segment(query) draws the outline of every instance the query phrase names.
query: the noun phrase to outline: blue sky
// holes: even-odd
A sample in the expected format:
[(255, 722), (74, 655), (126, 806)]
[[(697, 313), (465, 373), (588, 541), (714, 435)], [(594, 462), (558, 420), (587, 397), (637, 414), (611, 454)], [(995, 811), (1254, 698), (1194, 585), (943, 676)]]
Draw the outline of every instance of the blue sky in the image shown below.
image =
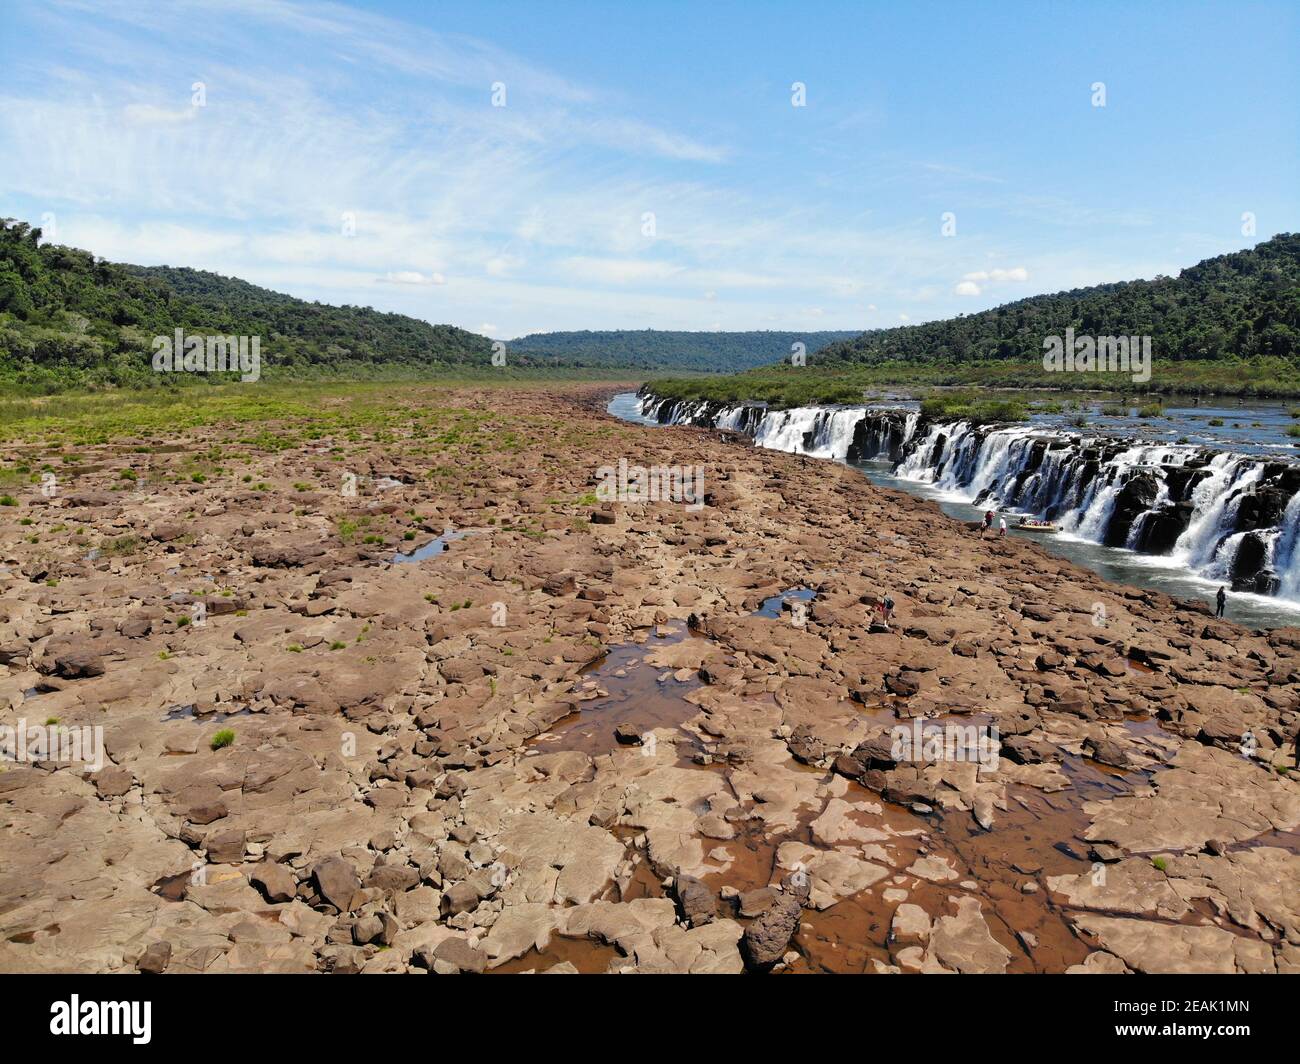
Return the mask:
[[(1165, 273), (1300, 227), (1300, 4), (1280, 3), (748, 3), (372, 2), (347, 5), (248, 0), (5, 3), (0, 8), (0, 214), (53, 224), (56, 239), (116, 260), (211, 269), (309, 299), (378, 306), (508, 339), (532, 331), (581, 328), (858, 329), (949, 317), (1046, 291)], [(806, 85), (806, 107), (791, 106), (794, 82)], [(1094, 106), (1094, 82), (1105, 83), (1105, 107)], [(955, 235), (942, 235), (944, 213), (955, 215)], [(1254, 214), (1256, 235), (1243, 234), (1243, 213)], [(504, 84), (504, 106), (493, 106), (493, 84)]]

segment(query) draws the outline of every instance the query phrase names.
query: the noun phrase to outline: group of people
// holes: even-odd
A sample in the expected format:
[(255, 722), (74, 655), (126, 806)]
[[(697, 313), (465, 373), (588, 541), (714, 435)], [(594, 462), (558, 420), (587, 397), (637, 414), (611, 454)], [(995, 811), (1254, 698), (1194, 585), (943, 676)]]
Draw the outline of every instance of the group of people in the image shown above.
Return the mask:
[[(983, 531), (988, 531), (993, 527), (993, 523), (997, 515), (991, 510), (987, 510), (984, 516)], [(998, 535), (1004, 537), (1007, 531), (1007, 525), (1005, 517), (999, 519), (1000, 523)]]

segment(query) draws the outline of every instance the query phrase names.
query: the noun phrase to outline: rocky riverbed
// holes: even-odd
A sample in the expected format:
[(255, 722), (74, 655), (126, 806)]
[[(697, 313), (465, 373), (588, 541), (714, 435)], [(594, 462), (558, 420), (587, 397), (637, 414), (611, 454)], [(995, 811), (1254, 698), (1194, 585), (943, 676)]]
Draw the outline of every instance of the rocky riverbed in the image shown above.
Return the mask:
[[(396, 392), (380, 424), (325, 409), (317, 421), (213, 424), (169, 436), (113, 433), (81, 443), (54, 493), (24, 486), (0, 512), (0, 725), (101, 730), (108, 760), (97, 772), (55, 759), (0, 762), (0, 971), (201, 972), (1300, 972), (1300, 781), (1295, 770), (1300, 629), (1254, 632), (1213, 620), (1201, 606), (1111, 585), (1026, 541), (986, 539), (919, 499), (875, 488), (856, 472), (686, 427), (647, 430), (604, 415), (609, 387)], [(704, 505), (599, 500), (600, 466), (703, 466)], [(890, 729), (916, 721), (998, 729), (1002, 752), (995, 762), (900, 757)], [(49, 442), (17, 439), (2, 446), (5, 463), (40, 471)], [(889, 625), (875, 611), (887, 594), (896, 602)]]

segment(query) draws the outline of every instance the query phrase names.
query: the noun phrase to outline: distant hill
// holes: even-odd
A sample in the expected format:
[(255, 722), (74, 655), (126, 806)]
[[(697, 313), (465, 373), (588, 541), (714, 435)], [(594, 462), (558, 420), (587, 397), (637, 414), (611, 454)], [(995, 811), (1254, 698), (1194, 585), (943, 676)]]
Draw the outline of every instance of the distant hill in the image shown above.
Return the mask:
[(791, 359), (792, 343), (804, 343), (808, 355), (831, 343), (858, 336), (856, 331), (823, 331), (807, 332), (761, 331), (727, 332), (646, 330), (584, 331), (540, 333), (521, 337), (509, 343), (510, 354), (538, 364), (550, 363), (586, 367), (618, 367), (698, 371), (712, 373), (729, 373)]
[(1021, 360), (1041, 366), (1044, 336), (1063, 334), (1067, 326), (1089, 336), (1150, 335), (1155, 358), (1174, 362), (1269, 357), (1300, 361), (1300, 234), (1281, 234), (1253, 248), (1208, 259), (1181, 271), (1178, 276), (1108, 284), (1031, 297), (978, 313), (919, 325), (869, 331), (828, 347), (809, 363), (823, 366), (901, 363), (955, 366), (993, 360)]
[[(147, 267), (109, 262), (77, 248), (40, 243), (41, 230), (18, 220), (0, 220), (0, 383), (22, 391), (53, 392), (74, 388), (181, 383), (152, 371), (153, 338), (180, 328), (191, 334), (259, 336), (264, 379), (342, 378), (369, 379), (395, 375), (437, 374), (438, 370), (489, 366), (493, 347), (490, 339), (450, 325), (433, 325), (413, 317), (361, 307), (310, 302), (207, 271), (167, 266)], [(854, 336), (855, 332), (680, 332), (638, 331), (536, 333), (508, 344), (508, 365), (516, 369), (654, 369), (728, 373), (790, 358), (792, 343), (803, 342), (809, 355), (827, 344)], [(197, 375), (193, 383), (217, 378)]]
[(301, 300), (210, 272), (171, 267), (145, 267), (110, 263), (80, 249), (38, 243), (41, 230), (9, 219), (0, 222), (0, 380), (30, 390), (55, 391), (73, 387), (144, 385), (160, 383), (151, 366), (153, 336), (171, 335), (176, 327), (200, 334), (259, 336), (266, 377), (338, 376), (356, 379), (380, 376), (395, 370), (434, 371), (442, 367), (487, 366), (492, 343), (485, 337), (448, 325), (432, 325), (416, 318), (352, 306), (337, 307)]
[[(1300, 397), (1300, 234), (1281, 234), (1251, 249), (1211, 258), (1181, 271), (1178, 276), (1109, 284), (1032, 297), (983, 312), (920, 325), (870, 331), (832, 344), (810, 358), (806, 367), (771, 365), (728, 376), (653, 380), (644, 386), (659, 396), (730, 403), (755, 399), (782, 406), (857, 402), (883, 388), (973, 387), (1036, 389), (1105, 389), (1124, 392)], [(1131, 372), (1048, 373), (1043, 365), (1045, 337), (1064, 335), (1072, 327), (1077, 337), (1150, 336), (1153, 362), (1148, 379)]]

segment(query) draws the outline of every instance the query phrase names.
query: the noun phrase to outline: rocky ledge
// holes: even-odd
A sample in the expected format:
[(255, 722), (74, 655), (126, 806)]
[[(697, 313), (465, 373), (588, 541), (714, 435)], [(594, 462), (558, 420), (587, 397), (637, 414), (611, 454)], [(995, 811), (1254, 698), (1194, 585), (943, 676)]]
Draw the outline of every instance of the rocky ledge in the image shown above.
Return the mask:
[[(600, 415), (597, 388), (401, 394), (370, 420), (323, 411), (314, 423), (208, 426), (173, 439), (120, 438), (79, 448), (71, 485), (49, 498), (33, 485), (0, 512), (0, 724), (102, 730), (107, 760), (99, 767), (38, 758), (0, 764), (0, 971), (289, 972), (1025, 972), (1300, 971), (1300, 786), (1294, 769), (1300, 630), (1254, 632), (1213, 620), (1198, 606), (1111, 585), (1028, 542), (981, 540), (926, 502), (875, 489), (851, 469), (726, 442), (700, 429), (641, 429)], [(708, 504), (593, 502), (598, 466), (703, 466)], [(901, 756), (891, 729), (912, 725), (997, 728), (1002, 752), (993, 762)], [(39, 471), (49, 443), (10, 442), (3, 458)], [(407, 564), (392, 560), (437, 538), (447, 547)], [(897, 606), (887, 625), (876, 608), (887, 593)]]

